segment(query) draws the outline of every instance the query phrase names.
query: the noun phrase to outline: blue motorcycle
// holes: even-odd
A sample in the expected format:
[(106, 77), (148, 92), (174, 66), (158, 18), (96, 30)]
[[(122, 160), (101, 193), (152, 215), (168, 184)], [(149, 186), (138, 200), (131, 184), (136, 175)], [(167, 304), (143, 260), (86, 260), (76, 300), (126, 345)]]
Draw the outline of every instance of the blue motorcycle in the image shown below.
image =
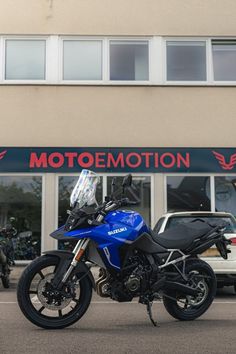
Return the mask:
[[(83, 170), (70, 198), (71, 209), (66, 224), (50, 235), (57, 240), (73, 240), (77, 242), (73, 252), (59, 250), (49, 251), (31, 262), (24, 271), (18, 283), (17, 297), (20, 308), (27, 319), (37, 326), (48, 329), (57, 329), (66, 327), (78, 321), (85, 313), (90, 305), (93, 288), (100, 297), (107, 297), (119, 302), (130, 302), (134, 297), (138, 298), (140, 303), (146, 305), (148, 314), (152, 324), (156, 325), (152, 315), (152, 302), (161, 299), (168, 313), (179, 320), (194, 320), (203, 314), (210, 306), (214, 298), (216, 290), (216, 278), (214, 272), (208, 264), (198, 258), (200, 254), (215, 244), (223, 258), (227, 259), (227, 245), (229, 241), (223, 236), (224, 230), (224, 225), (211, 225), (199, 219), (185, 225), (180, 225), (161, 234), (154, 233), (146, 224), (142, 217), (136, 212), (123, 208), (136, 204), (125, 197), (125, 190), (131, 187), (132, 181), (132, 175), (125, 176), (121, 189), (115, 190), (115, 184), (113, 180), (111, 195), (106, 197), (103, 205), (97, 205), (95, 197), (99, 176), (89, 170)], [(95, 281), (90, 269), (92, 264), (100, 267), (98, 279)]]

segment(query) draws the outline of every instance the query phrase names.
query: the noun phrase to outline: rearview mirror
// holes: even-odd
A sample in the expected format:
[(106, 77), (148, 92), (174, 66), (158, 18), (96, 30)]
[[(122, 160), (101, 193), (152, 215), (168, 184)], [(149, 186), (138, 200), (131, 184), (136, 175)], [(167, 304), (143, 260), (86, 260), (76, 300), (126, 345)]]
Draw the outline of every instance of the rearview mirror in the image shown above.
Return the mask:
[(123, 188), (126, 188), (131, 186), (132, 182), (132, 175), (130, 174), (128, 175), (126, 175), (123, 180), (122, 185)]

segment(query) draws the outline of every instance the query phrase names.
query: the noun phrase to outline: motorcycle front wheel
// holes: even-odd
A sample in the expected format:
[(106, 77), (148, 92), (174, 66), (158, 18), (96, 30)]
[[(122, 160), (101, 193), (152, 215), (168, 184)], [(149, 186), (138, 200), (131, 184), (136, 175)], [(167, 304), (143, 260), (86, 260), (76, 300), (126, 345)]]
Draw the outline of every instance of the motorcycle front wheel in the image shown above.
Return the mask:
[(213, 302), (216, 292), (217, 284), (216, 277), (211, 267), (205, 262), (201, 260), (197, 259), (186, 262), (186, 266), (185, 273), (188, 277), (189, 281), (188, 285), (194, 288), (199, 289), (199, 294), (195, 296), (185, 295), (176, 290), (170, 290), (165, 292), (163, 296), (163, 303), (166, 309), (170, 315), (179, 320), (186, 321), (194, 320), (204, 314)]
[(17, 291), (17, 298), (19, 306), (26, 318), (34, 324), (42, 328), (49, 329), (60, 329), (71, 325), (78, 321), (84, 314), (87, 310), (91, 301), (92, 293), (92, 285), (88, 277), (84, 274), (80, 272), (74, 272), (62, 289), (55, 289), (51, 284), (53, 278), (57, 267), (59, 263), (59, 258), (52, 256), (44, 255), (36, 259), (29, 264), (24, 271), (19, 281)]

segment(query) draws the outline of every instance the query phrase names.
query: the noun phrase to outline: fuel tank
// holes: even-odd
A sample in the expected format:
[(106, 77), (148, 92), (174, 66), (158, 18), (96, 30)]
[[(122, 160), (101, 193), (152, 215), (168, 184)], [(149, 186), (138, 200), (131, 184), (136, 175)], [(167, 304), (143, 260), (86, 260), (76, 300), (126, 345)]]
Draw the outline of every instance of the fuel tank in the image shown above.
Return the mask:
[(109, 226), (108, 236), (114, 236), (112, 237), (117, 238), (124, 240), (133, 241), (140, 235), (144, 232), (148, 232), (148, 228), (140, 214), (134, 211), (126, 210), (120, 210), (109, 213), (104, 219)]

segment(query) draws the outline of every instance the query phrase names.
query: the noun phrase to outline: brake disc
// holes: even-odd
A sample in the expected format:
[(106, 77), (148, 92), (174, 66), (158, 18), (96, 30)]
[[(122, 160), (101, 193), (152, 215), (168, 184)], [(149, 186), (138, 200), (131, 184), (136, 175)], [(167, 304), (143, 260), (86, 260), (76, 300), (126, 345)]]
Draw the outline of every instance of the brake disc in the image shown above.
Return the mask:
[(208, 287), (207, 283), (203, 280), (202, 280), (198, 282), (196, 289), (199, 289), (199, 294), (198, 294), (195, 296), (186, 296), (188, 301), (188, 304), (192, 306), (198, 306), (202, 304), (205, 300), (207, 298), (208, 292)]
[[(56, 290), (48, 291), (49, 292), (48, 297), (44, 295), (47, 290), (46, 289), (46, 285), (51, 282), (54, 277), (54, 273), (51, 273), (46, 275), (43, 279), (41, 279), (38, 285), (38, 298), (42, 305), (46, 308), (50, 310), (61, 310), (67, 307), (71, 301), (73, 297), (68, 298), (62, 295), (61, 292)], [(53, 299), (52, 303), (49, 303), (49, 296)], [(60, 298), (60, 306), (57, 302), (57, 298)]]

